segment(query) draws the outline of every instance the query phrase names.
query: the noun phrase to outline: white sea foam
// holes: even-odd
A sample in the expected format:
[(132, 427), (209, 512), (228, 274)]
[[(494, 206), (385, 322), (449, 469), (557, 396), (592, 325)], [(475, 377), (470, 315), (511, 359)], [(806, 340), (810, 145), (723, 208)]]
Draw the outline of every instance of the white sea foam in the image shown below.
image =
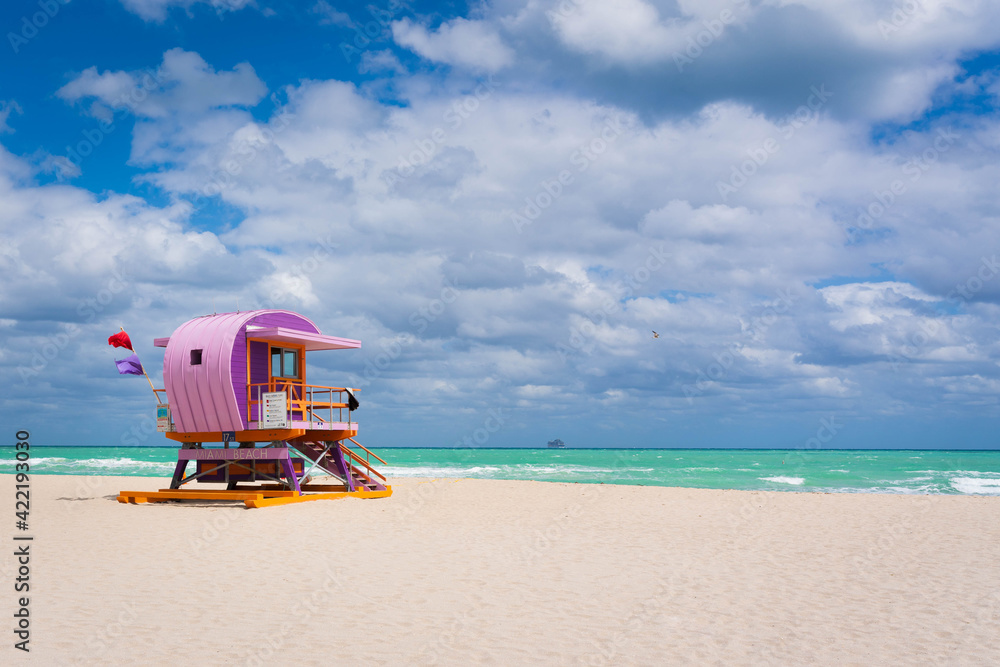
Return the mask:
[(85, 459), (73, 463), (85, 467), (90, 467), (112, 469), (126, 469), (130, 468), (151, 469), (171, 469), (175, 466), (173, 462), (144, 461), (126, 458), (121, 459)]
[[(714, 466), (716, 458), (700, 459), (695, 456), (672, 456), (662, 453), (647, 458), (635, 454), (613, 460), (596, 456), (591, 459), (574, 458), (565, 453), (561, 455), (577, 464), (559, 461), (555, 453), (550, 457), (527, 456), (486, 463), (487, 457), (476, 452), (465, 453), (458, 451), (450, 458), (441, 456), (380, 468), (389, 477), (509, 479), (530, 479), (545, 481), (634, 484), (641, 483), (659, 485), (757, 488), (775, 491), (826, 491), (846, 493), (927, 494), (960, 494), (1000, 496), (1000, 474), (991, 459), (981, 464), (972, 460), (948, 460), (943, 468), (981, 468), (977, 470), (912, 470), (904, 463), (900, 472), (876, 471), (863, 461), (877, 457), (852, 457), (838, 461), (852, 463), (852, 469), (828, 469), (818, 460), (814, 476), (808, 468), (787, 469), (752, 461), (750, 454), (732, 461), (738, 468)], [(104, 451), (80, 451), (65, 455), (65, 450), (38, 451), (49, 455), (32, 458), (32, 469), (45, 474), (169, 476), (175, 464), (173, 457), (166, 461), (162, 452), (147, 453), (142, 450), (115, 449)], [(772, 476), (737, 476), (734, 472), (750, 472), (766, 467)], [(825, 475), (834, 482), (826, 490), (814, 486)], [(0, 471), (12, 471), (13, 466), (0, 461)], [(809, 473), (810, 487), (805, 489), (805, 477)], [(686, 465), (678, 466), (668, 463), (672, 459)], [(826, 466), (839, 460), (826, 459)], [(783, 475), (774, 470), (788, 470)], [(162, 460), (139, 460), (144, 457)], [(925, 469), (931, 462), (918, 466)]]
[(889, 494), (912, 495), (921, 495), (941, 492), (935, 487), (930, 486), (926, 487), (912, 488), (888, 486), (880, 486), (878, 487), (865, 488), (853, 487), (824, 487), (810, 488), (810, 491), (826, 493), (865, 494)]
[(141, 461), (129, 458), (95, 458), (75, 460), (59, 457), (39, 457), (32, 461), (33, 468), (40, 472), (56, 472), (62, 474), (85, 474), (89, 473), (100, 474), (135, 474), (131, 471), (153, 472), (170, 472), (174, 466), (174, 462)]
[(962, 493), (971, 494), (994, 495), (1000, 495), (1000, 479), (990, 479), (978, 478), (960, 477), (950, 479), (951, 486)]
[(603, 468), (575, 465), (566, 465), (558, 466), (531, 464), (520, 465), (504, 466), (504, 468), (513, 471), (521, 470), (529, 473), (552, 474), (582, 474), (605, 473), (612, 473), (624, 471), (629, 471), (642, 470), (637, 468), (621, 468), (617, 469)]
[(426, 477), (430, 478), (439, 477), (457, 477), (468, 476), (469, 472), (468, 469), (434, 467), (428, 466), (399, 467), (394, 466), (380, 468), (380, 472), (389, 477), (394, 477), (398, 478), (407, 477)]
[(576, 465), (565, 465), (559, 466), (523, 464), (519, 465), (495, 465), (449, 466), (445, 465), (405, 466), (391, 466), (380, 469), (385, 475), (393, 477), (465, 477), (496, 478), (548, 476), (571, 476), (592, 477), (610, 474), (619, 474), (629, 472), (648, 472), (652, 470), (647, 468), (623, 468), (617, 469), (592, 467)]
[(488, 477), (501, 472), (501, 468), (497, 466), (409, 466), (405, 467), (389, 466), (379, 469), (384, 475), (391, 477), (465, 477), (471, 476)]
[(775, 476), (773, 477), (765, 477), (757, 478), (763, 481), (768, 481), (778, 483), (794, 485), (798, 486), (804, 483), (804, 478), (798, 477)]
[(869, 492), (878, 493), (885, 493), (911, 495), (923, 495), (933, 493), (939, 493), (940, 489), (934, 485), (924, 485), (917, 487), (889, 486), (881, 487), (873, 487)]

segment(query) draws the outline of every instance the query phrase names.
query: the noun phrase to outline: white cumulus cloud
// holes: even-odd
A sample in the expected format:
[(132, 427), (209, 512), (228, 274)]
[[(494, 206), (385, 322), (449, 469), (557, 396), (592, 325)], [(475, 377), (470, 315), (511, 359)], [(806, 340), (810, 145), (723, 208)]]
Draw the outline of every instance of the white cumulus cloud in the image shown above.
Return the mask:
[(495, 72), (512, 63), (514, 58), (514, 51), (506, 46), (495, 28), (484, 22), (459, 18), (444, 23), (434, 31), (405, 18), (392, 24), (393, 37), (399, 45), (409, 49), (426, 59), (459, 67)]

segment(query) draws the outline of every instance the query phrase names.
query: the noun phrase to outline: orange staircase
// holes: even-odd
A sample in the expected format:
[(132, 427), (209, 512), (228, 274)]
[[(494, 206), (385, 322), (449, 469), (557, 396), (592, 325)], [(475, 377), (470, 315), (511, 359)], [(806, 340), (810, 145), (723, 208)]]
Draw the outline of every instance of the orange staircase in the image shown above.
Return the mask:
[(319, 468), (333, 475), (343, 481), (349, 491), (384, 491), (387, 487), (385, 476), (371, 466), (370, 461), (372, 457), (385, 464), (386, 462), (352, 438), (347, 439), (366, 453), (364, 458), (349, 448), (344, 442), (297, 441), (288, 443), (301, 453), (312, 465), (306, 465), (306, 469)]

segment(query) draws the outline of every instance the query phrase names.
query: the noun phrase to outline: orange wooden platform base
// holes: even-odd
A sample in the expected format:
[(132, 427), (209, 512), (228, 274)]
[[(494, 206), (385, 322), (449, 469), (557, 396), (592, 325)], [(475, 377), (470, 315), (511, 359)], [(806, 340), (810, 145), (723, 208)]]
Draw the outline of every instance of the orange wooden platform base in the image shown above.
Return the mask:
[(162, 489), (158, 491), (121, 491), (116, 499), (121, 503), (139, 504), (150, 502), (162, 502), (174, 500), (200, 500), (243, 501), (247, 508), (255, 508), (337, 498), (354, 497), (365, 499), (389, 497), (393, 494), (391, 486), (379, 491), (359, 490), (348, 492), (343, 485), (306, 485), (302, 487), (303, 494), (297, 496), (295, 491), (264, 487), (251, 487), (235, 490)]

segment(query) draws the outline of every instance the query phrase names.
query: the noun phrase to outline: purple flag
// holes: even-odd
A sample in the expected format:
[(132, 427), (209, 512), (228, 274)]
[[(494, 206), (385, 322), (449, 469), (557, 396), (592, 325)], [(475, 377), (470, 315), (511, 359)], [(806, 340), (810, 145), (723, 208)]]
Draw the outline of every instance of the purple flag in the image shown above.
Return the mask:
[(117, 360), (115, 361), (119, 374), (143, 375), (144, 373), (141, 363), (137, 355), (133, 353), (132, 355), (122, 360)]

